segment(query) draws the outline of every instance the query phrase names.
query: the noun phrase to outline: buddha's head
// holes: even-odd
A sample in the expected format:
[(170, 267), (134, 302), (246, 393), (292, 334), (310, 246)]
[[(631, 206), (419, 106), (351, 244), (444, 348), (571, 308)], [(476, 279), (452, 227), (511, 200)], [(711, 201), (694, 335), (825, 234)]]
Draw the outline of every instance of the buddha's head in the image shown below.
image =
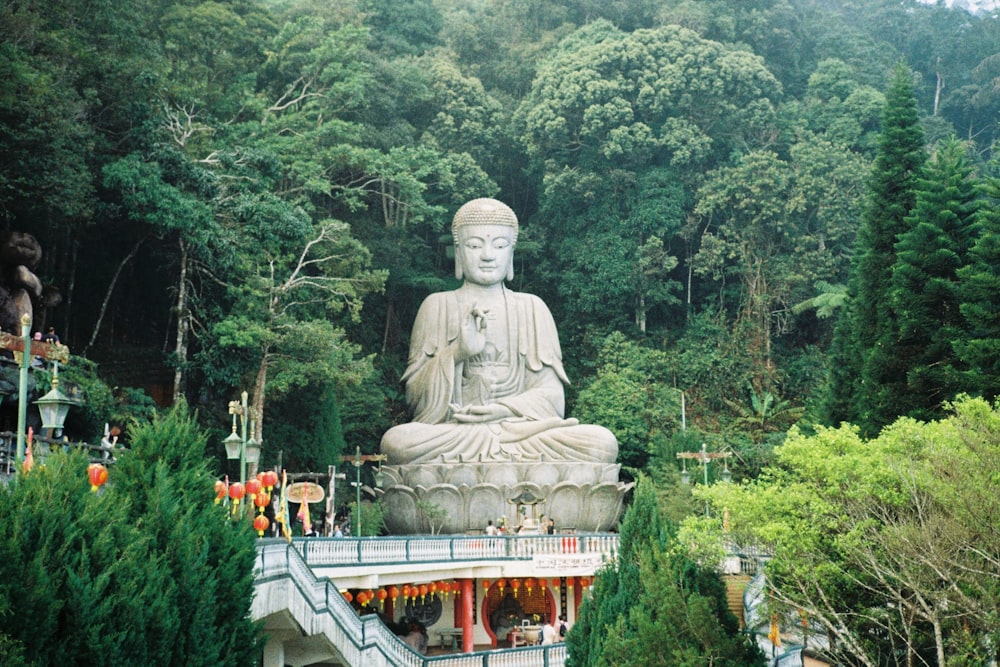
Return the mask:
[(513, 279), (513, 251), (518, 236), (518, 220), (512, 209), (501, 202), (487, 197), (466, 202), (455, 214), (452, 229), (455, 246), (455, 272), (456, 278), (483, 285), (490, 285)]

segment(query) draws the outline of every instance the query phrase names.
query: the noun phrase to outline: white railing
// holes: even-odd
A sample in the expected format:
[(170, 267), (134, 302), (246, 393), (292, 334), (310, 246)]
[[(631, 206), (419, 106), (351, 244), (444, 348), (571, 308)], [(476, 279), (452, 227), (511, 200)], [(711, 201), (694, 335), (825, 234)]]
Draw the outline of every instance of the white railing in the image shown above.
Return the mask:
[(536, 555), (599, 554), (611, 560), (618, 551), (619, 539), (616, 533), (583, 533), (570, 535), (514, 536), (420, 536), (364, 538), (311, 538), (295, 539), (292, 544), (310, 567), (373, 565), (486, 560), (496, 561), (511, 560), (530, 560)]
[[(485, 651), (439, 656), (425, 656), (415, 652), (395, 635), (374, 615), (360, 617), (341, 595), (333, 581), (317, 579), (296, 546), (277, 540), (260, 543), (256, 566), (254, 616), (256, 621), (280, 611), (288, 611), (308, 634), (324, 634), (348, 665), (391, 665), (403, 667), (426, 667), (430, 665), (453, 667), (560, 667), (565, 663), (566, 649), (562, 643), (547, 646)], [(268, 601), (283, 608), (267, 609)], [(339, 544), (325, 553), (338, 552)], [(346, 539), (340, 537), (339, 542), (349, 544)], [(310, 547), (316, 541), (309, 539)]]

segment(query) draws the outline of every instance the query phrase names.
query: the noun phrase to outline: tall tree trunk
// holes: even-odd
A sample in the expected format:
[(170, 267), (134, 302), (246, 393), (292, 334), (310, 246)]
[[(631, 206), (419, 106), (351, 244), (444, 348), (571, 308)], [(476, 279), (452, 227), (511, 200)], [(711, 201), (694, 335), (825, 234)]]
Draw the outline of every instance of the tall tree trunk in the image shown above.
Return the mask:
[(90, 339), (82, 352), (82, 356), (86, 356), (98, 336), (103, 319), (111, 296), (122, 271), (126, 264), (133, 259), (145, 238), (138, 241), (126, 257), (122, 259), (117, 268), (108, 287), (96, 322)]
[(177, 327), (175, 351), (176, 363), (174, 376), (172, 401), (176, 404), (183, 392), (185, 379), (184, 374), (184, 368), (187, 361), (188, 337), (190, 323), (186, 291), (187, 283), (188, 253), (187, 245), (182, 237), (179, 239), (180, 253), (180, 271), (176, 306), (177, 320)]
[[(262, 355), (252, 393), (250, 404), (250, 417), (255, 420), (255, 437), (263, 452), (264, 441), (263, 432), (263, 408), (268, 365), (269, 361), (269, 350), (265, 349)], [(255, 477), (257, 470), (257, 464), (252, 464), (248, 471), (248, 478)]]

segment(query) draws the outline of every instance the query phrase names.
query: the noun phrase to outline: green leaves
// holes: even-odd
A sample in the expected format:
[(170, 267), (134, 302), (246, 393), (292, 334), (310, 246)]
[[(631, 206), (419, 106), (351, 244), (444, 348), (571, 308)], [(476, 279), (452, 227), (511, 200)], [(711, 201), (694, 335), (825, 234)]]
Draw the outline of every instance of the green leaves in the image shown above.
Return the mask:
[[(994, 523), (1000, 508), (991, 489), (997, 475), (995, 430), (1000, 422), (997, 412), (982, 400), (963, 398), (953, 406), (953, 413), (942, 421), (923, 423), (901, 418), (872, 441), (862, 439), (855, 428), (820, 429), (810, 437), (793, 428), (784, 444), (776, 449), (778, 463), (754, 482), (699, 488), (697, 495), (710, 501), (718, 511), (728, 510), (735, 539), (768, 545), (774, 554), (767, 571), (780, 608), (801, 609), (833, 631), (837, 641), (831, 649), (844, 660), (872, 660), (877, 649), (864, 639), (874, 628), (913, 652), (938, 651), (949, 654), (970, 629), (981, 637), (993, 631), (998, 611), (996, 592), (1000, 577), (996, 556), (1000, 547), (995, 536), (984, 535), (980, 527)], [(940, 645), (926, 630), (931, 624), (938, 626)], [(685, 534), (692, 539), (698, 532), (693, 523)]]

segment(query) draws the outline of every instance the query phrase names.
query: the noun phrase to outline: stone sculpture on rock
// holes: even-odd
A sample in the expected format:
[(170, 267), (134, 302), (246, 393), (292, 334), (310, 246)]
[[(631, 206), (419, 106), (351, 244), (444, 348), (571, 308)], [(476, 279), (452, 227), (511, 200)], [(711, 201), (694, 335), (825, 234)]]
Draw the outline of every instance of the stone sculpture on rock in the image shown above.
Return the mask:
[(414, 421), (393, 427), (384, 434), (381, 447), (389, 465), (383, 467), (389, 481), (384, 490), (388, 529), (400, 535), (426, 531), (420, 509), (421, 503), (432, 503), (448, 511), (443, 532), (456, 533), (478, 528), (513, 512), (507, 499), (526, 489), (541, 499), (561, 525), (593, 530), (609, 528), (617, 519), (626, 486), (618, 483), (617, 439), (603, 426), (584, 424), (564, 416), (564, 384), (569, 382), (564, 370), (556, 325), (546, 305), (533, 295), (510, 291), (503, 282), (513, 278), (513, 253), (518, 233), (518, 218), (507, 205), (492, 199), (476, 199), (460, 207), (453, 221), (457, 277), (464, 282), (457, 290), (429, 295), (420, 308), (413, 328), (408, 366), (403, 378)]

